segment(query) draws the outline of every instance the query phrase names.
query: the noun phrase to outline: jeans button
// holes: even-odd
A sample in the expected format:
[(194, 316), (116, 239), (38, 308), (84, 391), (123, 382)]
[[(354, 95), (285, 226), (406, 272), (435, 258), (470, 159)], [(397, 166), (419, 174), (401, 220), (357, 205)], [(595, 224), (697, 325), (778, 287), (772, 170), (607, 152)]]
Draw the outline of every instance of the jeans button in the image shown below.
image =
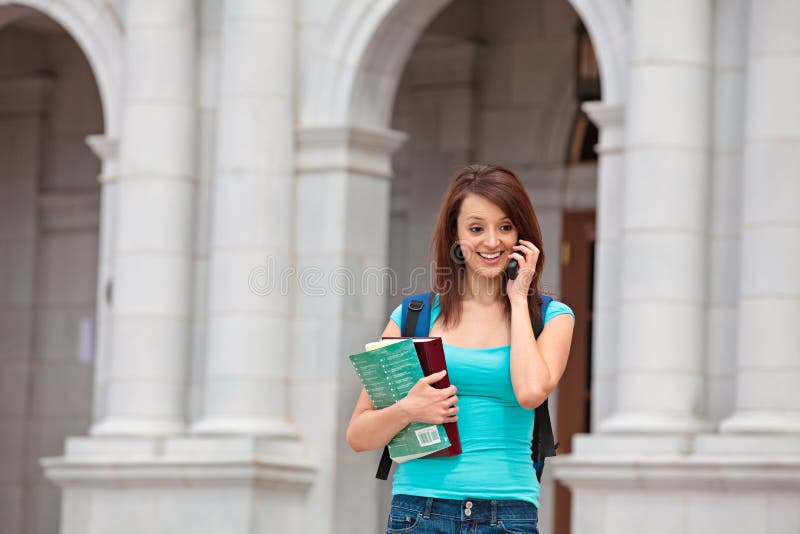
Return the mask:
[(464, 513), (467, 517), (471, 516), (471, 510), (470, 508), (466, 508), (464, 512)]
[(473, 507), (473, 503), (471, 501), (467, 501), (465, 505), (467, 509), (471, 509)]

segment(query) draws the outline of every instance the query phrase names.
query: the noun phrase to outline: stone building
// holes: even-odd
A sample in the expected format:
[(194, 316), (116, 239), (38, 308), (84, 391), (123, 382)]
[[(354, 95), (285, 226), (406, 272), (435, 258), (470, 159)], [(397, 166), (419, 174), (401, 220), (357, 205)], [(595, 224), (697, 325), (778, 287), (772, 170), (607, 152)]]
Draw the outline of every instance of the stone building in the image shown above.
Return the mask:
[(543, 533), (800, 533), (800, 165), (800, 1), (784, 0), (0, 0), (0, 529), (5, 534), (381, 532), (389, 486), (372, 478), (378, 455), (352, 453), (343, 436), (359, 387), (346, 356), (377, 336), (404, 289), (424, 290), (429, 233), (448, 179), (464, 162), (501, 162), (518, 171), (534, 202), (545, 237), (545, 288), (575, 308), (577, 322), (569, 369), (551, 404), (563, 453), (547, 470), (540, 526)]

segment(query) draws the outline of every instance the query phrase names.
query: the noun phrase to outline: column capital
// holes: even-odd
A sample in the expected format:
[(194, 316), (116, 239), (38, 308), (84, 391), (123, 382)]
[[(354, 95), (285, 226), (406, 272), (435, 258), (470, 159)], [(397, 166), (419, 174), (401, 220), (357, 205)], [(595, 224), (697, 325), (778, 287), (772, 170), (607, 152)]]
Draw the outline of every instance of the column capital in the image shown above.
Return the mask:
[(299, 129), (297, 134), (298, 144), (298, 154), (296, 162), (297, 173), (316, 172), (352, 172), (382, 178), (390, 178), (393, 174), (391, 164), (392, 155), (401, 147), (408, 137), (406, 133), (389, 129), (371, 129), (347, 126), (307, 126)]
[(580, 107), (599, 128), (614, 127), (622, 127), (624, 122), (625, 110), (625, 106), (618, 104), (611, 104), (601, 101), (586, 101)]
[(117, 180), (118, 172), (118, 167), (119, 143), (117, 139), (101, 134), (94, 134), (86, 137), (85, 142), (93, 152), (102, 162), (102, 169), (97, 181), (101, 183), (113, 182)]
[(602, 154), (616, 152), (621, 152), (624, 146), (624, 136), (625, 106), (618, 104), (608, 104), (602, 101), (591, 101), (582, 103), (581, 108), (600, 131), (600, 141), (596, 147), (597, 154)]

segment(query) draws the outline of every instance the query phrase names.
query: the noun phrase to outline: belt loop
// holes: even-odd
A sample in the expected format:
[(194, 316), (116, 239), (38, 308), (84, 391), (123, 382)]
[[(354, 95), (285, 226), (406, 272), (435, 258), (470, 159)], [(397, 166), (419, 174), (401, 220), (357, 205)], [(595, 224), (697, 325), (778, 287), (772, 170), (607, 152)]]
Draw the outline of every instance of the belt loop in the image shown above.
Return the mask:
[(425, 509), (423, 517), (426, 519), (429, 519), (431, 515), (431, 511), (434, 498), (428, 498), (426, 502)]
[(491, 500), (491, 526), (495, 526), (497, 522), (497, 501), (495, 500)]

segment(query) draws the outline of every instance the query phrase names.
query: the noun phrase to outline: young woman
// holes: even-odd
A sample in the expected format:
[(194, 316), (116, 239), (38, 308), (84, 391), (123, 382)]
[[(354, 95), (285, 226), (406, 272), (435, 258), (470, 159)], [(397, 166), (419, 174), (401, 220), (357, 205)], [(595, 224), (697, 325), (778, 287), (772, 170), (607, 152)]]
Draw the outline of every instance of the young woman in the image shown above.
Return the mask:
[[(531, 203), (517, 176), (506, 167), (471, 165), (458, 173), (446, 194), (432, 242), (435, 273), (430, 335), (442, 337), (451, 387), (442, 391), (431, 386), (444, 376), (444, 372), (422, 378), (402, 401), (377, 411), (362, 389), (347, 431), (347, 441), (356, 452), (383, 448), (397, 432), (413, 421), (432, 423), (458, 422), (463, 452), (459, 456), (416, 459), (399, 465), (393, 479), (393, 497), (387, 533), (537, 533), (539, 487), (530, 454), (535, 409), (554, 390), (566, 367), (575, 315), (565, 304), (553, 300), (541, 318), (540, 283), (544, 261), (541, 232)], [(401, 336), (399, 306), (392, 314), (382, 336)], [(517, 279), (508, 281), (504, 271), (512, 257), (520, 263)], [(533, 334), (533, 323), (543, 319), (545, 327), (537, 340)]]

